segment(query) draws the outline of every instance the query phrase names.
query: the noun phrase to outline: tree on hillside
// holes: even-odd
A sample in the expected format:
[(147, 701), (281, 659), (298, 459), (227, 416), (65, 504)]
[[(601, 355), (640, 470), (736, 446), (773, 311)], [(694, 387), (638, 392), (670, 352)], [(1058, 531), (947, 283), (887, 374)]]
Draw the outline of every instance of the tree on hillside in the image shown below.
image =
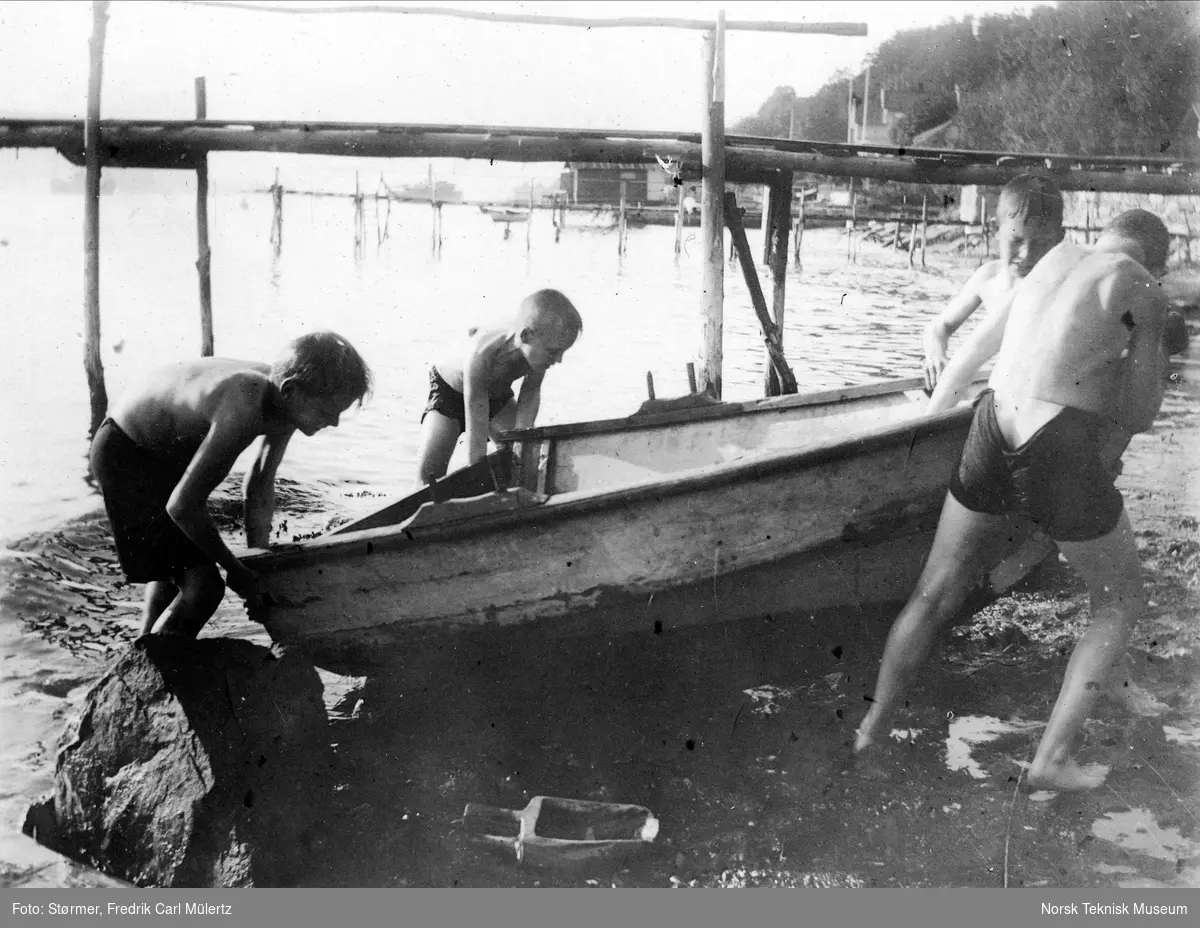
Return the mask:
[(980, 93), (964, 105), (960, 117), (965, 140), (972, 148), (1062, 152), (1070, 154), (1154, 156), (1166, 152), (1185, 154), (1196, 149), (1196, 139), (1179, 139), (1176, 133), (1195, 97), (1200, 70), (1200, 14), (1195, 4), (1089, 1), (1035, 9), (1030, 17), (985, 18), (979, 32), (993, 48), (994, 75)]
[(777, 138), (787, 138), (797, 98), (794, 89), (789, 86), (778, 86), (772, 93), (754, 116), (746, 117), (734, 125), (733, 132), (737, 134)]

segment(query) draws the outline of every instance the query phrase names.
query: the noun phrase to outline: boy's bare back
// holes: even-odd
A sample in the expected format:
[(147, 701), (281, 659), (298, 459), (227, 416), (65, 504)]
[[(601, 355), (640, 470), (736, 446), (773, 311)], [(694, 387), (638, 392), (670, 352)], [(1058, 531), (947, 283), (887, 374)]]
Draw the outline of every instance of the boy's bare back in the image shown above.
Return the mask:
[(245, 437), (245, 447), (269, 429), (270, 423), (265, 414), (273, 387), (270, 380), (270, 366), (264, 363), (220, 358), (202, 358), (156, 368), (122, 397), (110, 412), (111, 417), (134, 441), (166, 462), (184, 468), (191, 460), (217, 420), (235, 435)]
[(520, 352), (511, 328), (472, 328), (437, 358), (433, 365), (449, 386), (461, 393), (465, 391), (465, 371), (470, 368), (479, 371), (489, 391), (501, 391), (507, 389), (517, 380), (531, 373), (531, 369)]

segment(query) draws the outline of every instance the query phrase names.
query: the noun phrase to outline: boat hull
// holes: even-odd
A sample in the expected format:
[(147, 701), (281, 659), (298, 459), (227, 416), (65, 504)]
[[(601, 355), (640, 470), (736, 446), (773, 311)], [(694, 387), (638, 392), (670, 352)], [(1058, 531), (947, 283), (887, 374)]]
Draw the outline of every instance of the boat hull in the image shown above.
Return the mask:
[(450, 634), (505, 633), (521, 629), (545, 635), (620, 634), (780, 613), (805, 613), (836, 606), (894, 601), (908, 595), (920, 570), (970, 419), (970, 409), (874, 430), (797, 453), (778, 453), (612, 489), (523, 497), (490, 513), (353, 532), (246, 557), (248, 566), (262, 573), (275, 602), (264, 622), (274, 639), (304, 647), (318, 664), (344, 667), (389, 660), (398, 652)]

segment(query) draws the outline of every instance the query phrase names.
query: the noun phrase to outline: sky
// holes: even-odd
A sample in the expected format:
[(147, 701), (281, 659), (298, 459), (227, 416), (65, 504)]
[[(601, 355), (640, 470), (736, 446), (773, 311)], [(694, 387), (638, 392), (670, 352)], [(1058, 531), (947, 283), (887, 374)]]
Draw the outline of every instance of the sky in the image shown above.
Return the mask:
[[(193, 78), (206, 76), (209, 118), (414, 122), (698, 131), (701, 119), (701, 31), (662, 28), (583, 28), (478, 22), (443, 16), (351, 13), (282, 15), (149, 0), (112, 0), (105, 48), (102, 114), (109, 118), (184, 119), (194, 118)], [(1037, 4), (1009, 2), (881, 2), (768, 0), (645, 2), (426, 2), (422, 6), (603, 18), (630, 16), (713, 20), (722, 8), (730, 20), (867, 23), (868, 36), (795, 35), (732, 31), (727, 33), (726, 113), (729, 125), (757, 110), (776, 86), (791, 85), (801, 97), (813, 93), (841, 69), (858, 69), (870, 51), (895, 32), (973, 15), (1027, 10)], [(86, 107), (91, 4), (85, 0), (42, 2), (0, 0), (0, 116), (82, 117)], [(309, 174), (349, 170), (339, 159), (306, 159)], [(439, 166), (439, 175), (470, 176), (462, 162)], [(224, 157), (213, 173), (231, 177), (240, 172)], [(504, 174), (524, 175), (539, 168), (509, 165)], [(245, 170), (265, 156), (237, 156)], [(271, 5), (298, 8), (306, 4), (282, 2)]]

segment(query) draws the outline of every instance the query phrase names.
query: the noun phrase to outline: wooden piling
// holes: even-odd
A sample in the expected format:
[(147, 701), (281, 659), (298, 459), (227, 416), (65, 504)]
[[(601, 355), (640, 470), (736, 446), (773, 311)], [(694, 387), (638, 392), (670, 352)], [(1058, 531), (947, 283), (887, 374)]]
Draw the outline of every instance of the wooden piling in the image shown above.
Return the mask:
[(917, 223), (913, 222), (911, 225), (909, 246), (908, 249), (908, 260), (910, 268), (914, 266), (914, 261), (915, 249), (917, 238)]
[(923, 193), (922, 203), (921, 224), (921, 262), (923, 269), (926, 265), (927, 224), (927, 203), (928, 197), (927, 193)]
[(279, 177), (279, 168), (276, 166), (274, 183), (271, 188), (273, 207), (272, 227), (270, 240), (276, 257), (280, 254), (282, 245), (282, 219), (283, 189)]
[(682, 249), (682, 232), (684, 224), (684, 186), (680, 185), (676, 187), (677, 198), (675, 222), (675, 233), (674, 252), (676, 256), (680, 256)]
[(626, 181), (620, 181), (619, 211), (618, 215), (617, 230), (618, 254), (625, 255), (625, 242), (626, 218), (627, 200), (626, 202), (627, 186)]
[[(199, 277), (201, 340), (201, 356), (212, 356), (214, 352), (214, 340), (211, 297), (211, 255), (208, 224), (208, 178), (207, 155), (203, 154), (196, 159), (197, 188), (197, 216), (198, 258), (196, 265)], [(195, 77), (195, 93), (196, 115), (198, 120), (205, 120), (207, 116), (205, 76)]]
[[(768, 199), (764, 209), (764, 237), (766, 245), (765, 260), (771, 275), (773, 286), (772, 310), (780, 349), (783, 345), (787, 261), (791, 216), (791, 204), (794, 175), (790, 172), (782, 172), (777, 181), (770, 185)], [(782, 395), (783, 387), (768, 350), (765, 383), (766, 396)]]
[(656, 399), (656, 396), (654, 384), (653, 375), (651, 371), (646, 371), (646, 382), (648, 399), (652, 401)]
[(799, 266), (801, 254), (801, 245), (803, 236), (805, 229), (805, 204), (802, 196), (799, 207), (794, 239), (794, 262)]
[(534, 211), (534, 181), (531, 177), (529, 188), (528, 199), (528, 216), (526, 224), (526, 248), (527, 254), (531, 249), (531, 232), (533, 223)]
[(734, 242), (752, 304), (760, 323), (770, 362), (777, 372), (782, 394), (793, 394), (797, 392), (796, 381), (783, 353), (781, 331), (772, 320), (768, 312), (765, 299), (749, 247), (741, 216), (733, 193), (726, 193), (724, 216)]
[(432, 161), (428, 163), (428, 181), (429, 195), (431, 207), (431, 253), (436, 254), (438, 250), (438, 216), (436, 192)]
[(89, 388), (91, 415), (89, 437), (94, 435), (107, 413), (107, 394), (100, 352), (99, 255), (100, 229), (100, 185), (101, 179), (99, 127), (104, 48), (108, 10), (108, 0), (94, 0), (93, 5), (93, 29), (89, 49), (90, 60), (87, 110), (84, 129), (85, 149), (85, 207), (84, 240), (85, 257), (84, 320), (85, 348), (84, 364)]
[(725, 143), (724, 122), (724, 11), (718, 13), (715, 29), (705, 33), (703, 61), (703, 86), (704, 116), (702, 127), (701, 259), (702, 263), (702, 318), (699, 389), (719, 400), (722, 394), (723, 332)]
[(697, 384), (695, 366), (694, 362), (690, 361), (686, 365), (687, 378), (689, 387), (689, 391), (693, 394), (697, 392)]

